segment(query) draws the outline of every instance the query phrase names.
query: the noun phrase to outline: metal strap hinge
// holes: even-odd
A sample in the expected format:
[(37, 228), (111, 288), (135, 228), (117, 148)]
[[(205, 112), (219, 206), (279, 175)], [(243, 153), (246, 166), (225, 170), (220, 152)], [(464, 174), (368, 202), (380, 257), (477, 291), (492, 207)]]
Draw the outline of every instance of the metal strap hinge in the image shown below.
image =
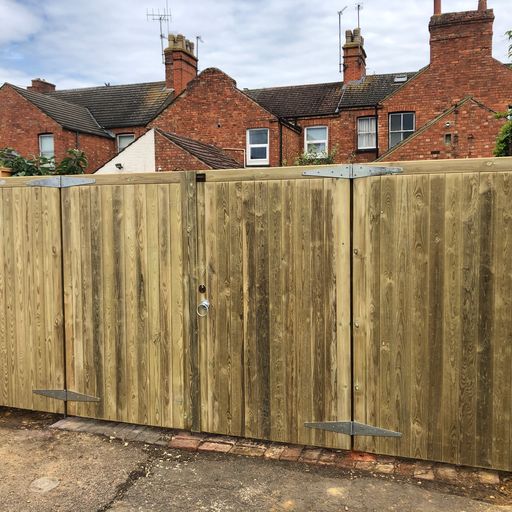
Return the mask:
[(90, 185), (95, 184), (96, 180), (93, 178), (87, 178), (64, 176), (55, 176), (53, 177), (38, 179), (27, 182), (27, 186), (36, 187), (64, 188), (69, 188), (69, 187)]
[(313, 422), (304, 424), (304, 427), (324, 430), (344, 434), (351, 436), (364, 436), (387, 437), (402, 437), (401, 433), (352, 421), (345, 421), (339, 422), (334, 421), (330, 422), (319, 422), (315, 423)]
[(99, 398), (67, 390), (33, 390), (33, 393), (43, 396), (67, 402), (71, 401), (76, 402), (99, 402), (102, 400)]
[(393, 167), (375, 166), (356, 164), (349, 164), (330, 167), (323, 167), (319, 169), (308, 170), (303, 172), (303, 176), (322, 177), (329, 178), (352, 179), (375, 176), (379, 176), (393, 174), (399, 174), (403, 172), (403, 168)]

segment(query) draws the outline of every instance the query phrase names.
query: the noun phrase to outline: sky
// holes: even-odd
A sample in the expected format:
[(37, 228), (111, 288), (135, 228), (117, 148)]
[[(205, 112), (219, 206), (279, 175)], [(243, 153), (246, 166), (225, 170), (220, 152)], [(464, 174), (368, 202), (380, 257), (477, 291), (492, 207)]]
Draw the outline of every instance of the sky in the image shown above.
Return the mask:
[[(164, 69), (162, 64), (158, 22), (147, 20), (146, 11), (166, 8), (166, 0), (0, 0), (0, 83), (9, 82), (21, 86), (29, 85), (32, 78), (43, 78), (57, 85), (58, 89), (164, 80)], [(194, 42), (199, 35), (204, 42), (199, 45), (199, 69), (218, 67), (235, 79), (240, 88), (249, 88), (340, 81), (338, 50), (338, 12), (346, 6), (342, 16), (342, 31), (357, 27), (356, 3), (343, 0), (168, 0), (171, 14), (170, 32), (183, 34)], [(429, 62), (428, 23), (433, 11), (433, 0), (364, 0), (361, 12), (361, 28), (365, 41), (368, 74), (416, 71)], [(489, 7), (494, 9), (494, 58), (508, 62), (505, 31), (511, 29), (510, 0), (488, 0)], [(444, 12), (475, 10), (479, 0), (442, 0)]]

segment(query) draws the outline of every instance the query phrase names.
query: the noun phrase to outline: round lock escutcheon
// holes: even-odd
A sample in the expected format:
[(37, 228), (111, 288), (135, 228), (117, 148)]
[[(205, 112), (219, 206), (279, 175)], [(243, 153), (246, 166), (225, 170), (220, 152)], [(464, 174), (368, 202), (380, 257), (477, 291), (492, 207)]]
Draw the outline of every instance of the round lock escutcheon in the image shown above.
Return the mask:
[(200, 317), (206, 317), (209, 311), (210, 305), (209, 301), (205, 299), (197, 306), (197, 315)]

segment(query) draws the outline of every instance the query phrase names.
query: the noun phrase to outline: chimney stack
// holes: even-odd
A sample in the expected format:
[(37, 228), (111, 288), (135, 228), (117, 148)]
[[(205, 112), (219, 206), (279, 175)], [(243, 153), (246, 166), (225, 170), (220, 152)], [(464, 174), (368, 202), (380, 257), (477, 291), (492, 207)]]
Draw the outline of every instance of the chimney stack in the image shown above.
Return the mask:
[(168, 47), (164, 50), (166, 74), (166, 87), (169, 89), (174, 89), (176, 95), (180, 94), (191, 80), (197, 76), (197, 59), (194, 54), (194, 44), (182, 35), (169, 34), (168, 39), (169, 43)]
[(53, 92), (56, 90), (56, 86), (54, 84), (50, 83), (45, 80), (40, 78), (37, 78), (32, 80), (32, 85), (27, 87), (27, 90), (33, 91), (41, 93), (46, 93)]
[(434, 15), (441, 15), (442, 10), (441, 5), (441, 0), (434, 0)]
[(492, 57), (492, 42), (494, 15), (492, 10), (488, 10), (486, 0), (479, 0), (478, 10), (448, 13), (437, 13), (438, 1), (440, 10), (440, 0), (435, 0), (434, 6), (435, 11), (429, 23), (431, 57), (430, 61), (431, 65), (437, 65), (447, 67), (458, 65), (464, 62), (479, 63), (480, 66), (485, 66), (484, 62), (488, 62)]
[(366, 76), (366, 53), (364, 49), (364, 39), (361, 35), (361, 28), (357, 28), (352, 31), (347, 29), (346, 33), (346, 41), (343, 47), (343, 55), (344, 83), (346, 84), (352, 81), (358, 81)]

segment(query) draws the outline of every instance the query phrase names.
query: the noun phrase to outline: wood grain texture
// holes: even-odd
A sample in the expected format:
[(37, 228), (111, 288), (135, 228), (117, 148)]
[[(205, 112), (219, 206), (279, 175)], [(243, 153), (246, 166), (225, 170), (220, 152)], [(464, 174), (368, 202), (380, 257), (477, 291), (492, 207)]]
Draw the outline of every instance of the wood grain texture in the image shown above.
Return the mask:
[[(507, 470), (512, 468), (510, 420), (512, 411), (512, 395), (510, 391), (512, 318), (510, 314), (511, 273), (509, 252), (511, 231), (510, 173), (493, 171), (486, 173), (426, 173), (376, 178), (356, 185), (355, 228), (354, 238), (363, 249), (354, 262), (354, 285), (355, 315), (363, 318), (355, 339), (355, 420), (404, 433), (400, 440), (374, 440), (361, 438), (356, 441), (356, 448), (387, 454)], [(375, 190), (380, 197), (381, 211), (378, 237), (373, 230), (371, 213), (375, 208)]]
[(322, 446), (349, 447), (350, 441), (344, 437), (304, 428), (304, 422), (350, 419), (349, 281), (348, 224), (349, 184), (331, 180), (287, 179), (280, 181), (215, 181), (198, 184), (201, 196), (199, 212), (204, 212), (204, 241), (199, 252), (204, 255), (208, 298), (212, 305), (208, 316), (201, 320), (200, 364), (202, 407), (202, 430), (286, 442), (297, 442)]
[[(192, 324), (188, 315), (189, 276), (183, 265), (189, 264), (189, 225), (183, 220), (188, 218), (189, 212), (183, 212), (187, 183), (165, 183), (89, 186), (62, 190), (64, 210), (63, 232), (65, 292), (68, 389), (100, 397), (100, 403), (70, 403), (71, 413), (82, 416), (178, 428), (190, 428), (192, 415), (187, 409), (192, 386), (184, 339), (189, 335)], [(195, 212), (195, 196), (191, 208)]]
[(0, 190), (0, 391), (0, 405), (50, 412), (64, 412), (63, 403), (33, 394), (33, 389), (62, 389), (64, 382), (62, 281), (61, 277), (62, 259), (60, 224), (60, 195), (57, 189), (28, 188), (12, 185)]

